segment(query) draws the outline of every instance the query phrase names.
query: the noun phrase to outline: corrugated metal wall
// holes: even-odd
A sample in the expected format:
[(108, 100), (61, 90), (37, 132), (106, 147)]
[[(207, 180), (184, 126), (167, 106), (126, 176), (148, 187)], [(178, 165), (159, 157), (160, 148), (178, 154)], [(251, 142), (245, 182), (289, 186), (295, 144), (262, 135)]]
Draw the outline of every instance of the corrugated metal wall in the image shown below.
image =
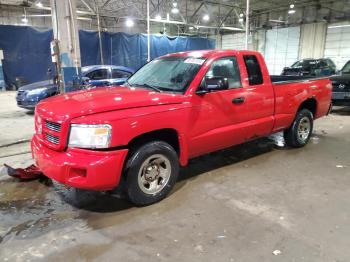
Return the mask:
[(231, 34), (223, 35), (222, 38), (222, 44), (221, 49), (236, 49), (238, 50), (245, 49), (245, 34), (243, 33), (237, 33), (235, 34)]
[(299, 59), (310, 58), (322, 58), (324, 54), (325, 43), (327, 28), (327, 23), (314, 23), (312, 24), (306, 24), (301, 26), (300, 48)]
[[(320, 23), (306, 24), (299, 27), (279, 28), (275, 28), (271, 30), (262, 30), (256, 31), (253, 35), (253, 43), (250, 45), (251, 49), (261, 52), (265, 57), (271, 74), (280, 74), (284, 66), (289, 66), (299, 59), (312, 58), (320, 58), (324, 57), (331, 58), (336, 64), (338, 69), (341, 69), (346, 62), (350, 59), (350, 26), (344, 26), (349, 24), (348, 22), (334, 24)], [(244, 49), (244, 45), (245, 37), (243, 32), (234, 34), (222, 35), (220, 47), (220, 41), (217, 41), (217, 48), (228, 49)], [(343, 27), (333, 27), (343, 25)]]
[(287, 28), (278, 28), (266, 31), (265, 51), (264, 54), (270, 74), (280, 74), (283, 68), (290, 65), (295, 62), (298, 58), (299, 49), (300, 31), (300, 27), (291, 27)]
[(325, 47), (324, 56), (332, 59), (336, 64), (338, 69), (342, 68), (345, 63), (350, 59), (350, 27), (341, 27), (331, 28), (335, 26), (344, 25), (345, 23), (341, 24), (329, 24), (329, 28), (327, 30), (326, 40)]

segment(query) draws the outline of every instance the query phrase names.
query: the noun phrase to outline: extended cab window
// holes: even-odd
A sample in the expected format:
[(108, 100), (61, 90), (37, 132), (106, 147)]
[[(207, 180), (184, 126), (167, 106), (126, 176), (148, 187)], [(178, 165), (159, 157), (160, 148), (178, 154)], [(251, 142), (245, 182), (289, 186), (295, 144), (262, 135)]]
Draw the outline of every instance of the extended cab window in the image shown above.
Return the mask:
[(229, 88), (237, 88), (241, 87), (241, 84), (240, 73), (236, 57), (224, 57), (226, 58), (221, 58), (213, 62), (210, 68), (204, 77), (209, 78), (214, 78), (219, 77), (228, 78)]
[(245, 67), (246, 65), (248, 76), (250, 86), (251, 85), (258, 85), (263, 84), (263, 78), (260, 66), (258, 61), (255, 55), (244, 55)]

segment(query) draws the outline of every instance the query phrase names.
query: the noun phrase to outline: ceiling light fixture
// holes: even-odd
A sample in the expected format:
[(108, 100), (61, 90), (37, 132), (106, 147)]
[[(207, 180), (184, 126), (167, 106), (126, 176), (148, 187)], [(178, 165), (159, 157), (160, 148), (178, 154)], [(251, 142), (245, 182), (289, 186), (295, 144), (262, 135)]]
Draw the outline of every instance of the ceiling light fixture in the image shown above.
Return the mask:
[(288, 12), (288, 14), (294, 14), (296, 11), (294, 9), (290, 9)]
[(36, 3), (36, 6), (40, 8), (44, 7), (43, 6), (43, 5), (40, 1)]
[(178, 14), (179, 12), (179, 10), (177, 2), (173, 2), (172, 4), (173, 8), (172, 7), (171, 11), (173, 14)]
[(26, 9), (25, 8), (23, 9), (24, 15), (23, 13), (21, 21), (25, 24), (29, 23), (28, 22), (28, 21), (26, 13)]
[(328, 26), (329, 29), (335, 28), (339, 28), (350, 27), (350, 24), (346, 24), (342, 25), (338, 25)]
[(27, 24), (28, 22), (28, 18), (27, 20), (26, 16), (23, 16), (21, 20), (23, 23)]
[(290, 4), (290, 8), (293, 9), (294, 8), (294, 4)]
[(209, 21), (210, 18), (208, 14), (205, 14), (202, 19), (205, 21)]
[(162, 18), (160, 14), (159, 14), (155, 16), (155, 19), (159, 21), (163, 19)]
[(175, 14), (179, 13), (179, 9), (176, 7), (175, 7), (171, 9), (171, 11), (174, 15)]
[(127, 19), (125, 23), (126, 26), (129, 27), (133, 27), (134, 25), (134, 21), (131, 19)]

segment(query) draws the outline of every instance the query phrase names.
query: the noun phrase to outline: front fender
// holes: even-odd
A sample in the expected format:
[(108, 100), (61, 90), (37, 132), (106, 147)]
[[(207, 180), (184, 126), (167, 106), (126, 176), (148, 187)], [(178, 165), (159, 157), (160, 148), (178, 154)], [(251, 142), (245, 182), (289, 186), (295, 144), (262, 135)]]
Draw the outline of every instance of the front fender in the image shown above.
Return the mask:
[(133, 139), (143, 134), (163, 129), (172, 129), (176, 131), (178, 135), (180, 150), (180, 165), (186, 165), (188, 157), (187, 139), (186, 135), (188, 126), (190, 126), (189, 119), (189, 111), (190, 105), (185, 103), (181, 103), (179, 104), (173, 104), (154, 106), (133, 108), (129, 109), (106, 112), (76, 118), (71, 121), (71, 123), (78, 124), (108, 124), (112, 126), (112, 133), (110, 147), (114, 148), (127, 146)]

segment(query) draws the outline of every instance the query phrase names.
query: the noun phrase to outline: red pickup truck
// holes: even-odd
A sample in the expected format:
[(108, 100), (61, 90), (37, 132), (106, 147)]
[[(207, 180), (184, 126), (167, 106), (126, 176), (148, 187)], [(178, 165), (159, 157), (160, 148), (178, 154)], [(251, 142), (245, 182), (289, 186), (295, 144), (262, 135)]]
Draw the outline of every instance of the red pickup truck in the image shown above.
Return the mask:
[(300, 77), (270, 76), (262, 56), (257, 51), (207, 50), (203, 51), (182, 52), (157, 58), (137, 71), (124, 85), (120, 86), (80, 91), (53, 97), (40, 102), (36, 108), (35, 117), (36, 132), (31, 141), (32, 154), (36, 164), (46, 176), (64, 184), (77, 188), (93, 190), (112, 190), (121, 183), (130, 201), (137, 205), (145, 205), (154, 203), (164, 198), (171, 190), (176, 182), (180, 166), (185, 166), (191, 158), (242, 143), (280, 131), (284, 131), (285, 141), (290, 147), (302, 147), (309, 141), (313, 128), (313, 120), (325, 115), (330, 111), (332, 86), (329, 79), (312, 79)]

